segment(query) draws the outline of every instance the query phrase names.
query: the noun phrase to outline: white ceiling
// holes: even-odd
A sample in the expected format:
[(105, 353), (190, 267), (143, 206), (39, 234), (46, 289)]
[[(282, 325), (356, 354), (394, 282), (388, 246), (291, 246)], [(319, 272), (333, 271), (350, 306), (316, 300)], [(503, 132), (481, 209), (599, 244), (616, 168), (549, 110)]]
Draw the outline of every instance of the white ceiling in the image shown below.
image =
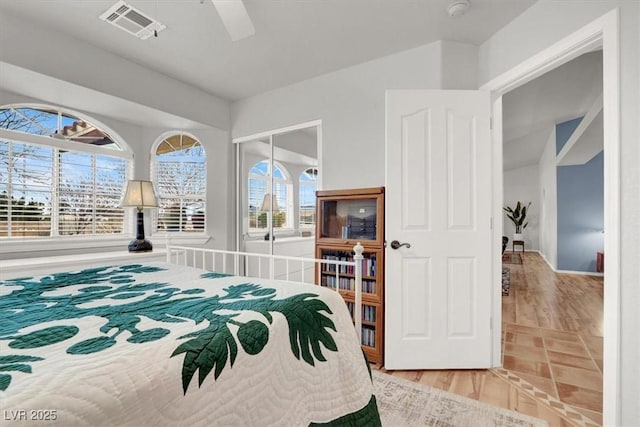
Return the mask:
[[(585, 115), (602, 93), (602, 51), (595, 51), (581, 56), (506, 94), (503, 98), (503, 141), (504, 145), (503, 160), (504, 170), (510, 170), (538, 163), (553, 128), (556, 124)], [(585, 133), (584, 137), (595, 137), (597, 131)], [(596, 120), (594, 124), (596, 131), (598, 125)]]
[(0, 10), (80, 39), (215, 95), (232, 100), (243, 98), (382, 56), (442, 39), (479, 45), (506, 24), (533, 4), (536, 0), (472, 0), (471, 10), (463, 17), (451, 19), (445, 9), (450, 0), (245, 0), (246, 8), (256, 28), (255, 36), (232, 43), (210, 0), (128, 0), (130, 4), (157, 19), (168, 27), (155, 38), (140, 40), (98, 19), (101, 14), (114, 4), (116, 0), (0, 0)]

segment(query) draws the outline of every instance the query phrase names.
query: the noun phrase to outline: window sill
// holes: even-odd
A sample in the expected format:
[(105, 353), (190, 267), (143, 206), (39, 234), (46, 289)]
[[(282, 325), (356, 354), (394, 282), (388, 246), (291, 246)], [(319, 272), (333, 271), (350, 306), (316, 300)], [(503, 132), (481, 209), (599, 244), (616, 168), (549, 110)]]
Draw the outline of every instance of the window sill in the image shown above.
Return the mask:
[(29, 257), (34, 253), (39, 253), (53, 251), (63, 251), (73, 249), (83, 249), (83, 251), (91, 251), (94, 249), (104, 250), (105, 248), (112, 247), (118, 249), (126, 248), (132, 237), (119, 235), (120, 236), (89, 236), (67, 237), (52, 237), (48, 238), (20, 239), (21, 240), (11, 239), (3, 240), (0, 252), (0, 259), (7, 259)]
[[(3, 240), (0, 249), (0, 260), (27, 258), (48, 257), (60, 255), (71, 255), (96, 253), (126, 250), (129, 243), (135, 236), (93, 236), (59, 237), (12, 240)], [(186, 233), (182, 234), (171, 235), (171, 243), (178, 245), (205, 245), (212, 239), (205, 234), (192, 235)], [(151, 242), (155, 248), (162, 248), (166, 247), (167, 235), (159, 234), (146, 237)]]
[[(315, 228), (302, 228), (298, 230), (291, 228), (285, 229), (279, 229), (274, 232), (276, 239), (280, 239), (300, 237), (314, 237)], [(267, 232), (265, 229), (260, 231), (251, 231), (245, 234), (245, 241), (264, 240), (264, 237)], [(300, 236), (301, 231), (310, 231), (313, 233), (309, 236)]]

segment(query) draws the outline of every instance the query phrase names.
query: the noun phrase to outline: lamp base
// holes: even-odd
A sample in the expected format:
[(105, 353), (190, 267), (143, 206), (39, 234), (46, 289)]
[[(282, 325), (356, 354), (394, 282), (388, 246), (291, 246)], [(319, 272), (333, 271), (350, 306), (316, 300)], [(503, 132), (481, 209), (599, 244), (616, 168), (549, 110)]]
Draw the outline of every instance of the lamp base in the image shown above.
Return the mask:
[(134, 239), (129, 243), (128, 248), (129, 252), (148, 252), (152, 251), (152, 243), (145, 239)]

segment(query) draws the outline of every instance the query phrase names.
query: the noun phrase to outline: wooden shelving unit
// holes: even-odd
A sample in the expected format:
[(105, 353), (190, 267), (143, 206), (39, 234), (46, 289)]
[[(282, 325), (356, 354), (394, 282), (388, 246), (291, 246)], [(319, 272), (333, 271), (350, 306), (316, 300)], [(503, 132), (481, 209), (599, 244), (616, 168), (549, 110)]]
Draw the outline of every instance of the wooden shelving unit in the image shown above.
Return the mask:
[[(362, 347), (369, 361), (378, 364), (383, 364), (384, 332), (384, 187), (317, 192), (316, 258), (320, 258), (353, 261), (353, 246), (360, 241), (364, 248), (362, 291)], [(316, 270), (316, 284), (337, 289), (343, 297), (353, 316), (355, 293), (353, 272), (347, 267)]]

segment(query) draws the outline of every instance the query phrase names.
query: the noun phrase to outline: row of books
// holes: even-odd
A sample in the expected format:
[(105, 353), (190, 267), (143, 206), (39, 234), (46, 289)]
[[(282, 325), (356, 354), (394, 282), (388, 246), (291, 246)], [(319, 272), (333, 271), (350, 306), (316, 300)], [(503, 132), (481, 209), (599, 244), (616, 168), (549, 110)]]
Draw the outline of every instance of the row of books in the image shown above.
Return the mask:
[[(337, 285), (338, 289), (347, 290), (353, 290), (355, 287), (355, 279), (346, 277), (337, 277)], [(376, 292), (376, 280), (364, 279), (362, 281), (362, 292), (366, 293), (375, 294)], [(321, 281), (321, 285), (333, 288), (336, 288), (336, 277), (332, 275), (323, 275)]]
[[(366, 321), (374, 323), (376, 322), (376, 307), (372, 306), (364, 305), (362, 311), (362, 315), (363, 321)], [(353, 319), (354, 313), (354, 302), (347, 302), (347, 305)]]
[[(363, 276), (376, 277), (376, 269), (377, 265), (375, 256), (370, 256), (372, 257), (362, 259), (362, 272)], [(338, 273), (354, 275), (354, 266), (328, 264), (324, 266), (325, 271), (335, 273), (337, 268)], [(353, 256), (348, 256), (323, 255), (323, 259), (334, 261), (340, 261), (353, 262)]]
[[(337, 283), (338, 289), (345, 290), (352, 290), (355, 284), (355, 279), (351, 278), (343, 277), (338, 277)], [(332, 275), (330, 276), (323, 275), (321, 281), (321, 285), (327, 287), (336, 288), (336, 277)]]
[(371, 347), (375, 347), (375, 329), (370, 328), (363, 325), (362, 329), (361, 344), (364, 345)]

